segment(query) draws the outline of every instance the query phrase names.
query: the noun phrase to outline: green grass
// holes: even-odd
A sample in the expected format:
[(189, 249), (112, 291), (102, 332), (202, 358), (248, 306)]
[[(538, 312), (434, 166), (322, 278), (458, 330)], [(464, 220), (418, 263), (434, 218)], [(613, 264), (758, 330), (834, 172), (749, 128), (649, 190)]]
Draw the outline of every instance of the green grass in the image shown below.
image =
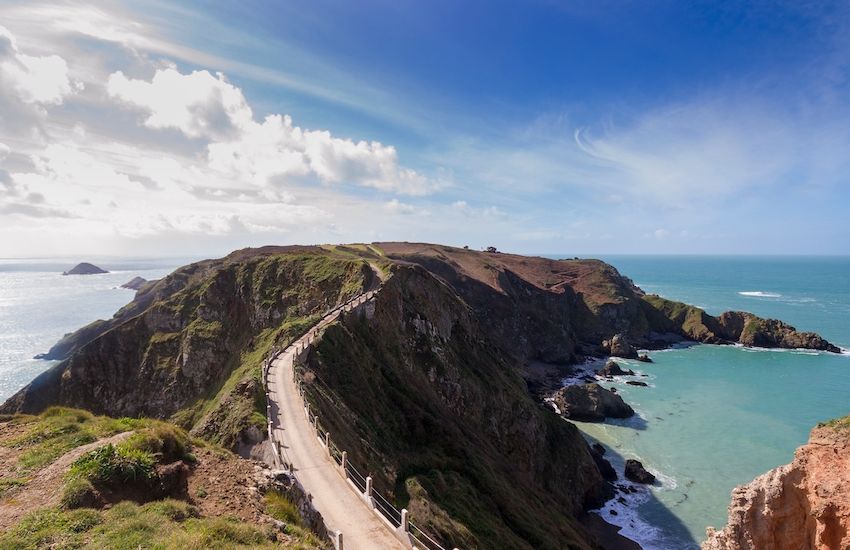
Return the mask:
[(283, 522), (286, 524), (285, 531), (287, 534), (294, 538), (296, 543), (303, 545), (298, 547), (311, 548), (325, 548), (326, 546), (311, 532), (306, 527), (303, 523), (301, 517), (295, 504), (285, 495), (276, 491), (270, 491), (264, 495), (265, 512), (270, 516)]
[(125, 440), (115, 445), (107, 444), (85, 453), (70, 465), (63, 488), (62, 505), (66, 508), (73, 508), (91, 504), (93, 494), (97, 488), (107, 486), (118, 486), (128, 484), (149, 484), (158, 479), (156, 468), (157, 464), (170, 463), (177, 460), (194, 461), (188, 435), (178, 428), (159, 422), (153, 422), (151, 426), (138, 431)]
[(123, 502), (106, 511), (98, 511), (89, 509), (63, 510), (48, 508), (34, 512), (0, 536), (0, 550), (9, 550), (23, 548), (43, 549), (54, 548), (90, 548), (120, 550), (159, 549), (165, 550), (222, 549), (321, 548), (321, 546), (302, 542), (284, 545), (271, 541), (269, 532), (238, 520), (225, 518), (200, 518), (196, 508), (184, 502), (172, 500), (163, 500), (140, 506), (130, 502)]
[(86, 479), (95, 484), (116, 484), (152, 480), (156, 475), (155, 467), (157, 462), (153, 454), (124, 444), (115, 445), (107, 444), (83, 455), (72, 464), (68, 473), (68, 477)]
[(846, 416), (844, 417), (830, 420), (830, 421), (819, 423), (817, 427), (830, 427), (836, 429), (846, 430), (850, 430), (850, 416)]
[(140, 428), (152, 422), (147, 420), (124, 418), (116, 419), (103, 416), (96, 416), (86, 411), (61, 407), (52, 407), (37, 416), (22, 416), (17, 418), (17, 422), (30, 426), (24, 435), (2, 442), (3, 446), (24, 450), (13, 468), (20, 473), (24, 473), (36, 470), (52, 462), (58, 457), (75, 448), (115, 434)]

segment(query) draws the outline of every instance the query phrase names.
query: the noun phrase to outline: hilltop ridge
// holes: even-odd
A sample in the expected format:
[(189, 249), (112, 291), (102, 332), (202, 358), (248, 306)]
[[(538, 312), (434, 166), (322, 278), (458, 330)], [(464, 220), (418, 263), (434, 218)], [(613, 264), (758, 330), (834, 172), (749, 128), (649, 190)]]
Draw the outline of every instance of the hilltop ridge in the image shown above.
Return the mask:
[[(660, 348), (681, 340), (833, 350), (829, 341), (781, 323), (737, 312), (714, 317), (697, 308), (646, 294), (608, 263), (589, 259), (556, 260), (419, 243), (390, 243), (270, 247), (238, 250), (223, 258), (193, 263), (145, 286), (112, 319), (95, 322), (64, 338), (50, 353), (62, 360), (0, 406), (1, 413), (36, 413), (56, 404), (86, 408), (101, 415), (166, 418), (195, 435), (246, 455), (262, 454), (267, 421), (259, 367), (273, 348), (285, 346), (331, 308), (374, 286), (376, 273), (385, 279), (370, 316), (345, 318), (329, 327), (307, 361), (312, 373), (326, 383), (319, 413), (358, 462), (369, 465), (377, 487), (410, 509), (421, 523), (450, 543), (469, 548), (597, 548), (597, 541), (575, 520), (584, 510), (598, 506), (612, 494), (579, 430), (542, 405), (532, 391), (532, 366), (541, 363), (565, 372), (588, 356), (634, 355), (637, 348)], [(518, 482), (526, 489), (521, 494), (509, 489)]]

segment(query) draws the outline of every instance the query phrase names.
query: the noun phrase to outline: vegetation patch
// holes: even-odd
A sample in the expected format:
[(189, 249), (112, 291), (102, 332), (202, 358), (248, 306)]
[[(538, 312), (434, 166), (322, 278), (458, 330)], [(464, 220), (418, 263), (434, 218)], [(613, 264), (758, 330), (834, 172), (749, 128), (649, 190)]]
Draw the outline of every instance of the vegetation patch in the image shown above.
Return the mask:
[(27, 516), (15, 526), (0, 536), (0, 550), (9, 550), (23, 548), (45, 549), (50, 548), (107, 548), (115, 550), (160, 549), (222, 549), (321, 548), (321, 546), (304, 543), (281, 545), (273, 540), (272, 532), (230, 518), (201, 518), (196, 508), (184, 502), (168, 499), (141, 505), (123, 502), (106, 511), (86, 509), (66, 510), (51, 508), (39, 510)]
[(115, 434), (141, 428), (154, 421), (126, 418), (115, 419), (103, 416), (96, 416), (86, 411), (62, 407), (50, 407), (38, 416), (19, 416), (16, 421), (31, 426), (23, 435), (0, 442), (4, 446), (23, 450), (13, 468), (21, 474), (39, 469), (52, 462), (60, 456), (75, 448)]
[(326, 548), (328, 546), (322, 542), (304, 525), (296, 505), (284, 494), (277, 491), (269, 491), (264, 497), (265, 511), (268, 515), (276, 519), (285, 523), (284, 532), (295, 540), (292, 541), (301, 547), (308, 548)]

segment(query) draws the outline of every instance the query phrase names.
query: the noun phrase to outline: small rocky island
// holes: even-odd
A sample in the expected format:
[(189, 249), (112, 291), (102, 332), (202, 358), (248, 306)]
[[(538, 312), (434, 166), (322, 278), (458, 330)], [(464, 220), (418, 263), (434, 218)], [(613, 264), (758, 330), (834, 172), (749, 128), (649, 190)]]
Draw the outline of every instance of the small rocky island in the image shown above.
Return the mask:
[(121, 285), (121, 288), (133, 290), (139, 290), (142, 286), (148, 282), (147, 280), (141, 277), (137, 276), (129, 281)]
[(69, 270), (62, 273), (63, 276), (72, 275), (83, 275), (102, 274), (109, 273), (108, 271), (101, 268), (90, 263), (84, 262), (77, 264), (73, 269)]

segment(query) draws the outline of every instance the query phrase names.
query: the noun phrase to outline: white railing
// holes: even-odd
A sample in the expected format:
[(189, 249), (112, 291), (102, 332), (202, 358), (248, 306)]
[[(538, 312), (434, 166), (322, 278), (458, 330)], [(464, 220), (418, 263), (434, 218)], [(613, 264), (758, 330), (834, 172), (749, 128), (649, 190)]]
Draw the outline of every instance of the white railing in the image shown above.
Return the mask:
[[(274, 439), (272, 405), (268, 385), (268, 374), (274, 360), (287, 349), (294, 347), (293, 366), (293, 378), (302, 401), (308, 422), (314, 427), (319, 442), (325, 449), (329, 458), (337, 466), (336, 470), (348, 483), (349, 487), (357, 493), (365, 502), (391, 529), (402, 542), (415, 550), (448, 550), (411, 521), (407, 509), (399, 509), (373, 487), (371, 476), (360, 473), (348, 459), (348, 453), (340, 449), (331, 438), (328, 430), (323, 429), (318, 416), (312, 411), (306, 398), (303, 377), (300, 367), (311, 346), (318, 336), (318, 323), (304, 333), (285, 349), (273, 349), (271, 354), (263, 363), (262, 378), (267, 400), (268, 433), (273, 455), (274, 467), (291, 469), (291, 464), (285, 459), (282, 445)], [(373, 299), (380, 288), (357, 296), (330, 310), (320, 319), (324, 320), (338, 312), (353, 309)], [(334, 542), (337, 550), (342, 550), (342, 533), (337, 533)]]

